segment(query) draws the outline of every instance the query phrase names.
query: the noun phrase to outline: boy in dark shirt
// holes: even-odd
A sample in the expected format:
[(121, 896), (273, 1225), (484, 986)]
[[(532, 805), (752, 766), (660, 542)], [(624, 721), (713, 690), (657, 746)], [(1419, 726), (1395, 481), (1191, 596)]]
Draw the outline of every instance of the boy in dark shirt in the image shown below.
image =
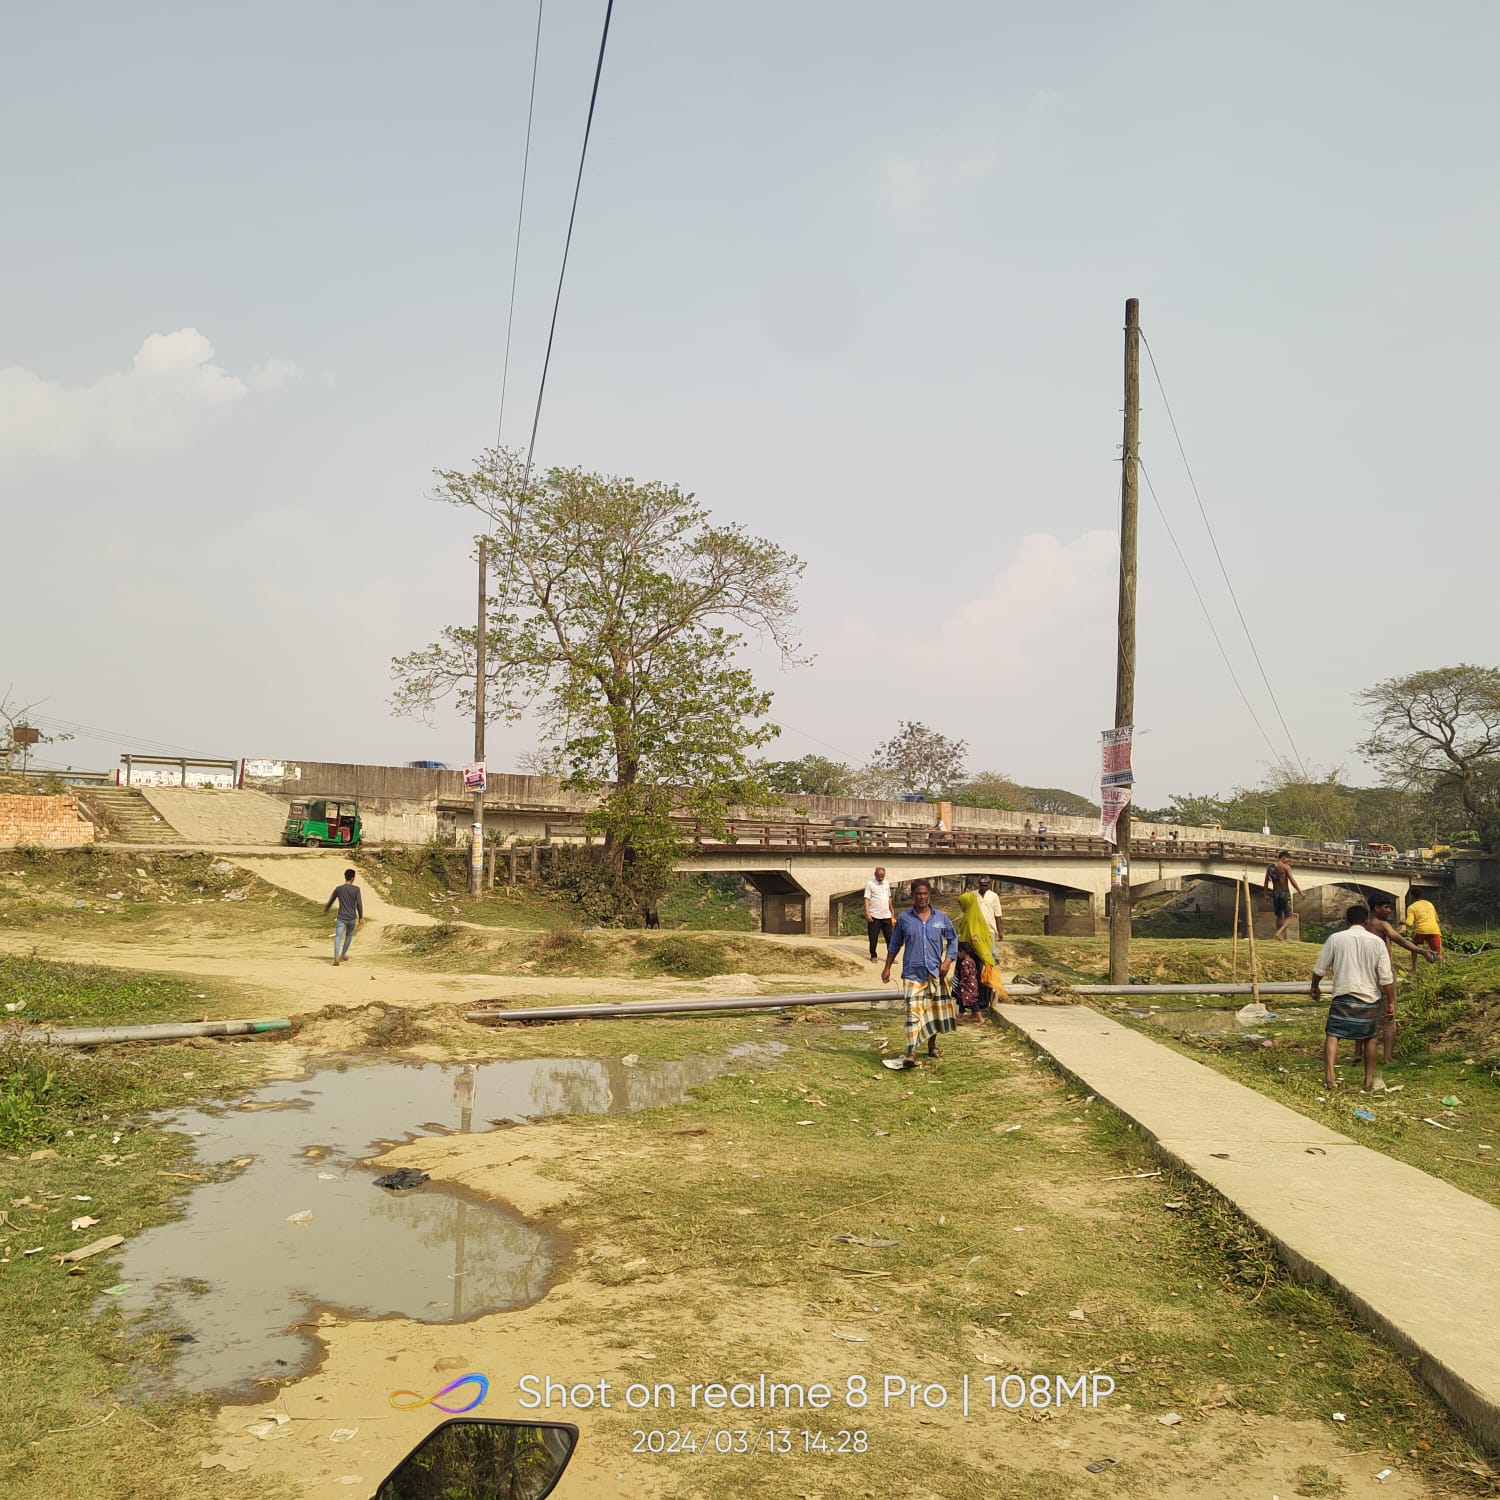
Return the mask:
[(344, 883), (335, 888), (324, 908), (326, 914), (337, 902), (338, 908), (334, 937), (334, 961), (335, 967), (345, 961), (353, 935), (364, 915), (360, 888), (355, 883), (355, 869), (346, 869)]

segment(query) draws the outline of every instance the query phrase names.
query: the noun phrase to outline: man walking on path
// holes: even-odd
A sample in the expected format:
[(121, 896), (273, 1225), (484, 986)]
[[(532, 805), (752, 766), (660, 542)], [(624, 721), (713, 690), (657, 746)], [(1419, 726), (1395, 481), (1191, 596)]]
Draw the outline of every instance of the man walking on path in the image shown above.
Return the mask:
[(988, 880), (981, 877), (978, 883), (977, 889), (980, 907), (990, 931), (993, 948), (998, 949), (999, 942), (1003, 940), (1003, 908), (999, 895), (992, 889)]
[(1274, 935), (1277, 940), (1287, 941), (1286, 930), (1292, 915), (1292, 890), (1303, 893), (1291, 872), (1290, 851), (1282, 850), (1267, 868), (1263, 887), (1272, 895), (1273, 909), (1277, 924)]
[[(1411, 930), (1414, 943), (1429, 950), (1428, 956), (1431, 962), (1442, 958), (1442, 942), (1439, 920), (1433, 903), (1423, 898), (1408, 903), (1406, 921)], [(1413, 973), (1417, 966), (1416, 953), (1414, 949), (1412, 961)]]
[(1356, 1043), (1356, 1057), (1363, 1053), (1365, 1092), (1374, 1089), (1376, 1061), (1376, 1034), (1382, 1019), (1382, 998), (1388, 1014), (1394, 1014), (1395, 1000), (1393, 971), (1385, 943), (1366, 927), (1370, 914), (1368, 908), (1360, 904), (1346, 910), (1346, 928), (1329, 936), (1314, 965), (1309, 994), (1314, 1001), (1320, 1000), (1320, 981), (1331, 972), (1333, 995), (1325, 1025), (1324, 1084), (1329, 1091), (1336, 1087), (1335, 1069), (1340, 1039), (1350, 1039)]
[(352, 868), (346, 869), (344, 883), (335, 888), (324, 908), (325, 914), (337, 903), (338, 909), (334, 937), (334, 965), (337, 966), (346, 960), (353, 935), (364, 916), (361, 890), (355, 882), (356, 871)]
[(903, 953), (902, 988), (906, 1006), (906, 1051), (900, 1062), (890, 1061), (890, 1066), (916, 1067), (916, 1045), (925, 1038), (929, 1057), (941, 1057), (936, 1041), (938, 1034), (957, 1029), (957, 1013), (948, 978), (958, 953), (958, 934), (946, 914), (932, 907), (930, 883), (917, 879), (911, 887), (913, 905), (897, 921), (882, 973), (882, 982), (889, 982), (896, 953)]
[[(1385, 943), (1388, 960), (1392, 957), (1392, 943), (1398, 944), (1413, 955), (1414, 968), (1417, 955), (1426, 951), (1401, 935), (1392, 923), (1394, 915), (1394, 899), (1378, 892), (1371, 899), (1371, 914), (1366, 924), (1368, 930)], [(1396, 1019), (1394, 1001), (1388, 1008), (1380, 1026), (1382, 1063), (1388, 1066), (1393, 1060)], [(1435, 956), (1427, 951), (1427, 958), (1435, 961)]]
[(864, 892), (864, 906), (869, 944), (869, 958), (872, 963), (877, 960), (877, 938), (883, 937), (888, 954), (890, 950), (893, 922), (893, 905), (891, 888), (887, 881), (884, 867), (876, 867), (872, 879), (867, 882)]

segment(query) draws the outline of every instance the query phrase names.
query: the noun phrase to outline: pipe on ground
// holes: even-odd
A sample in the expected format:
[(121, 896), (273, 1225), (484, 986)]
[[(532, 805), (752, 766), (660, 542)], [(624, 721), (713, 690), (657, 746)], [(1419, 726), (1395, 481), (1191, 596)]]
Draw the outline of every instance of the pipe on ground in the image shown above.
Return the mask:
[[(466, 1019), (478, 1022), (516, 1022), (562, 1020), (613, 1019), (678, 1014), (767, 1011), (799, 1006), (865, 1005), (900, 1000), (900, 993), (889, 988), (880, 990), (755, 997), (692, 998), (467, 1012)], [(1253, 992), (1250, 983), (1236, 984), (1168, 984), (1082, 985), (1069, 987), (1077, 995), (1137, 995), (1167, 994), (1248, 995)], [(1309, 986), (1304, 982), (1260, 983), (1259, 994), (1306, 994)], [(1025, 997), (1043, 993), (1040, 986), (1017, 984), (1006, 986), (1007, 996)]]
[(22, 1037), (27, 1043), (67, 1046), (90, 1046), (116, 1042), (177, 1040), (198, 1037), (227, 1037), (289, 1030), (291, 1023), (286, 1019), (270, 1020), (217, 1021), (193, 1023), (165, 1023), (130, 1026), (34, 1030), (23, 1031)]

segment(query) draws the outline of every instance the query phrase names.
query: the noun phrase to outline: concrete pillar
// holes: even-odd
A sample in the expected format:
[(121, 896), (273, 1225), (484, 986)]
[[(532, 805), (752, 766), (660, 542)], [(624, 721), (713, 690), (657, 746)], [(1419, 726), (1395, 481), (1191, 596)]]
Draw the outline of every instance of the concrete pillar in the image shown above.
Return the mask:
[[(1105, 893), (1048, 890), (1048, 913), (1044, 923), (1044, 934), (1051, 936), (1098, 936), (1108, 932)], [(1088, 901), (1088, 913), (1068, 913), (1067, 904), (1070, 897)]]

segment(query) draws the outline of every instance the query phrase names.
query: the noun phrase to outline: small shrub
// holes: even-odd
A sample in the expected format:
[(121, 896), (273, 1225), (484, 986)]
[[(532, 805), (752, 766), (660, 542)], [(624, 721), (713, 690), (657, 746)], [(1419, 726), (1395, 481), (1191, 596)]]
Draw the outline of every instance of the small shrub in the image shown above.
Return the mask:
[(706, 978), (728, 972), (723, 949), (719, 946), (703, 942), (685, 934), (672, 934), (653, 946), (650, 956), (651, 964), (663, 973), (682, 978)]

